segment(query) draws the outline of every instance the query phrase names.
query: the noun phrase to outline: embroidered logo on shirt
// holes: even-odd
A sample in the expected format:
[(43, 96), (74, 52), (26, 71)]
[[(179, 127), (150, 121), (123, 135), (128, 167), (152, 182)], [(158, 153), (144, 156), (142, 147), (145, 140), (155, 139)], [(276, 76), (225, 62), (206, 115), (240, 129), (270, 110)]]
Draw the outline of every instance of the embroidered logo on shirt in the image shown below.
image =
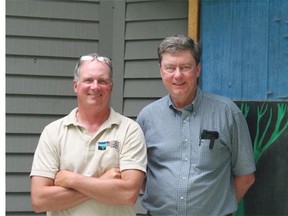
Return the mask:
[(98, 150), (104, 151), (104, 149), (105, 151), (107, 147), (113, 148), (117, 150), (119, 149), (119, 142), (117, 140), (113, 140), (111, 141), (99, 141), (98, 144)]
[(98, 142), (98, 150), (106, 150), (107, 144), (109, 142), (105, 141), (103, 142)]

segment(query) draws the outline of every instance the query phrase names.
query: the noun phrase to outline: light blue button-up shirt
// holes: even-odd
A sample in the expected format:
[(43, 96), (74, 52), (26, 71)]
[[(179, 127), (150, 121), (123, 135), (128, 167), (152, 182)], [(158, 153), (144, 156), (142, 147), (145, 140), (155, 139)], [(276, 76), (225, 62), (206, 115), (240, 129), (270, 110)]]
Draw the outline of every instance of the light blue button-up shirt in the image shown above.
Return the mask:
[[(146, 187), (141, 204), (153, 215), (157, 215), (170, 216), (174, 215), (183, 216), (225, 215), (236, 211), (237, 205), (235, 190), (233, 183), (233, 175), (242, 175), (253, 173), (255, 169), (251, 139), (245, 118), (237, 106), (230, 100), (223, 97), (205, 93), (198, 88), (196, 97), (192, 104), (188, 106), (182, 111), (175, 109), (171, 100), (168, 95), (145, 107), (139, 114), (137, 120), (144, 132), (147, 144), (148, 158), (148, 167)], [(209, 148), (212, 139), (215, 139), (213, 147)], [(208, 139), (203, 131), (208, 129)]]

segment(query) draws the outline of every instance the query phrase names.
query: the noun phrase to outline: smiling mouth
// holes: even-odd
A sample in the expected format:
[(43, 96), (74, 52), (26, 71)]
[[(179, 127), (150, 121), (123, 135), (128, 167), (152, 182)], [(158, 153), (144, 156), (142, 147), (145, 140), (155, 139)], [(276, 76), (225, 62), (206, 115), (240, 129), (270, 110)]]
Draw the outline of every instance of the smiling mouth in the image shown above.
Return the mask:
[(88, 94), (88, 96), (95, 97), (102, 97), (104, 95), (101, 93), (99, 94)]
[(176, 84), (178, 83), (173, 83), (174, 86), (180, 87), (184, 85), (186, 83)]

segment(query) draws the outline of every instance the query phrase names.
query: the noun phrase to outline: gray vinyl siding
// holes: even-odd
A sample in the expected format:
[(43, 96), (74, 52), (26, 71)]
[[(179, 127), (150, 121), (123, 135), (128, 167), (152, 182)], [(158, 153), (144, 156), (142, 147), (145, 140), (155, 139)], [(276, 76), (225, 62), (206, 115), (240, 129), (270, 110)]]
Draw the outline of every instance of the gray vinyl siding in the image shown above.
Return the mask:
[[(6, 7), (6, 215), (34, 215), (30, 202), (30, 185), (29, 176), (34, 152), (41, 132), (45, 125), (67, 114), (77, 105), (75, 95), (73, 91), (73, 72), (76, 60), (81, 55), (95, 51), (103, 55), (111, 57), (113, 61), (113, 74), (114, 86), (111, 105), (119, 112), (134, 119), (142, 107), (156, 99), (166, 94), (160, 78), (156, 50), (159, 43), (165, 36), (177, 34), (187, 34), (188, 12), (188, 0), (145, 1), (133, 0), (90, 1), (86, 0), (79, 1), (31, 0), (6, 0)], [(137, 213), (145, 213), (144, 209), (137, 203)]]
[(124, 86), (123, 97), (124, 101), (123, 108), (123, 114), (132, 118), (136, 117), (138, 113), (145, 105), (166, 94), (166, 92), (162, 84), (160, 77), (157, 55), (157, 48), (162, 39), (168, 36), (178, 34), (187, 34), (188, 30), (188, 1), (171, 1), (128, 1), (126, 14), (125, 35), (125, 61)]

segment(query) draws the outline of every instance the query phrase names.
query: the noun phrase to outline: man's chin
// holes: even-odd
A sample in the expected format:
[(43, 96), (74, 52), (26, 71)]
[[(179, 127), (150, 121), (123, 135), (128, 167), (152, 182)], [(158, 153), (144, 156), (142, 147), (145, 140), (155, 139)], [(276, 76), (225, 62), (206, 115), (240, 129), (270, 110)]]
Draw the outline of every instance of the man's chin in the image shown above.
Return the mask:
[(178, 97), (183, 97), (185, 95), (185, 91), (178, 89), (180, 90), (174, 90), (171, 92), (173, 96)]
[(91, 100), (87, 101), (87, 105), (88, 104), (92, 106), (97, 106), (104, 103), (100, 102), (102, 101), (96, 100)]

